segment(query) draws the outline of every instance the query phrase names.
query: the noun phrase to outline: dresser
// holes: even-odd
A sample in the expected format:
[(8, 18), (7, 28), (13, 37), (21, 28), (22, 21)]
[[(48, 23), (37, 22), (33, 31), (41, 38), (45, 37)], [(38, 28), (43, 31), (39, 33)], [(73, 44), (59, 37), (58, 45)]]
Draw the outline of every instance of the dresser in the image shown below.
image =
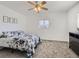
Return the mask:
[(69, 32), (69, 48), (73, 50), (78, 56), (79, 54), (79, 34), (77, 33), (75, 33)]

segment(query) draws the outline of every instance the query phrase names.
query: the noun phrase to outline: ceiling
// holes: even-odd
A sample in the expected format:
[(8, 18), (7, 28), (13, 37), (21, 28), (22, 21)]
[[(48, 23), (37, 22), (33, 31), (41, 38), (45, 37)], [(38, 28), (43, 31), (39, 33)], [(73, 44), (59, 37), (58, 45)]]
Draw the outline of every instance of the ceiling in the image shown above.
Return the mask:
[[(32, 6), (25, 1), (0, 1), (0, 5), (1, 4), (15, 11), (24, 15), (28, 15), (26, 14), (30, 13), (34, 11), (28, 11), (27, 9), (31, 8)], [(47, 1), (46, 7), (47, 7), (49, 12), (51, 13), (52, 12), (60, 12), (64, 11), (64, 12), (68, 10), (78, 2), (76, 1)], [(41, 11), (44, 12), (46, 11)]]

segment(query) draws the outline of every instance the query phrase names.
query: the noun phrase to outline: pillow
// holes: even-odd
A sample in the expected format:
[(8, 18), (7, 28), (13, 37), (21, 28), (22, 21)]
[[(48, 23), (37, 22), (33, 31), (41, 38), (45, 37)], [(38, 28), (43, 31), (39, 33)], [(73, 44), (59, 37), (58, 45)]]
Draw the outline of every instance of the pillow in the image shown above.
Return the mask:
[(2, 31), (1, 33), (0, 31), (0, 36), (3, 35)]
[(11, 37), (13, 35), (9, 32), (8, 31), (7, 36)]

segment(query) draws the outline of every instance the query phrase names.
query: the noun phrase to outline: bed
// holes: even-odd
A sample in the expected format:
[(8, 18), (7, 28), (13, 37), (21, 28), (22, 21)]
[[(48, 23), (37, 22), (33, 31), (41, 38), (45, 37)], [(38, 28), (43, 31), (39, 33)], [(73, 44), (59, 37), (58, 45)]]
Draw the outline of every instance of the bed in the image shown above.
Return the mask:
[(0, 48), (6, 47), (9, 48), (16, 49), (27, 52), (25, 53), (26, 57), (29, 57), (27, 58), (31, 57), (33, 57), (31, 56), (35, 53), (35, 49), (41, 41), (40, 42), (40, 37), (38, 35), (30, 33), (26, 33), (23, 31), (2, 31), (4, 32), (0, 32)]

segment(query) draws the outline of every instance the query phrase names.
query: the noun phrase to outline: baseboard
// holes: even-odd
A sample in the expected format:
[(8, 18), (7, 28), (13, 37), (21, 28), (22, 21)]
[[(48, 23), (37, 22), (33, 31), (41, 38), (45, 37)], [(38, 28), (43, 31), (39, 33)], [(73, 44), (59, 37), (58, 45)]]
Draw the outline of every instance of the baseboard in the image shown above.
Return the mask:
[(64, 41), (54, 40), (50, 40), (42, 39), (40, 40), (45, 41), (55, 42), (59, 42), (70, 43), (68, 41)]
[(67, 47), (69, 48), (69, 42), (67, 41), (62, 41), (54, 40), (50, 40), (40, 39), (43, 41), (55, 42), (66, 43), (68, 46)]

